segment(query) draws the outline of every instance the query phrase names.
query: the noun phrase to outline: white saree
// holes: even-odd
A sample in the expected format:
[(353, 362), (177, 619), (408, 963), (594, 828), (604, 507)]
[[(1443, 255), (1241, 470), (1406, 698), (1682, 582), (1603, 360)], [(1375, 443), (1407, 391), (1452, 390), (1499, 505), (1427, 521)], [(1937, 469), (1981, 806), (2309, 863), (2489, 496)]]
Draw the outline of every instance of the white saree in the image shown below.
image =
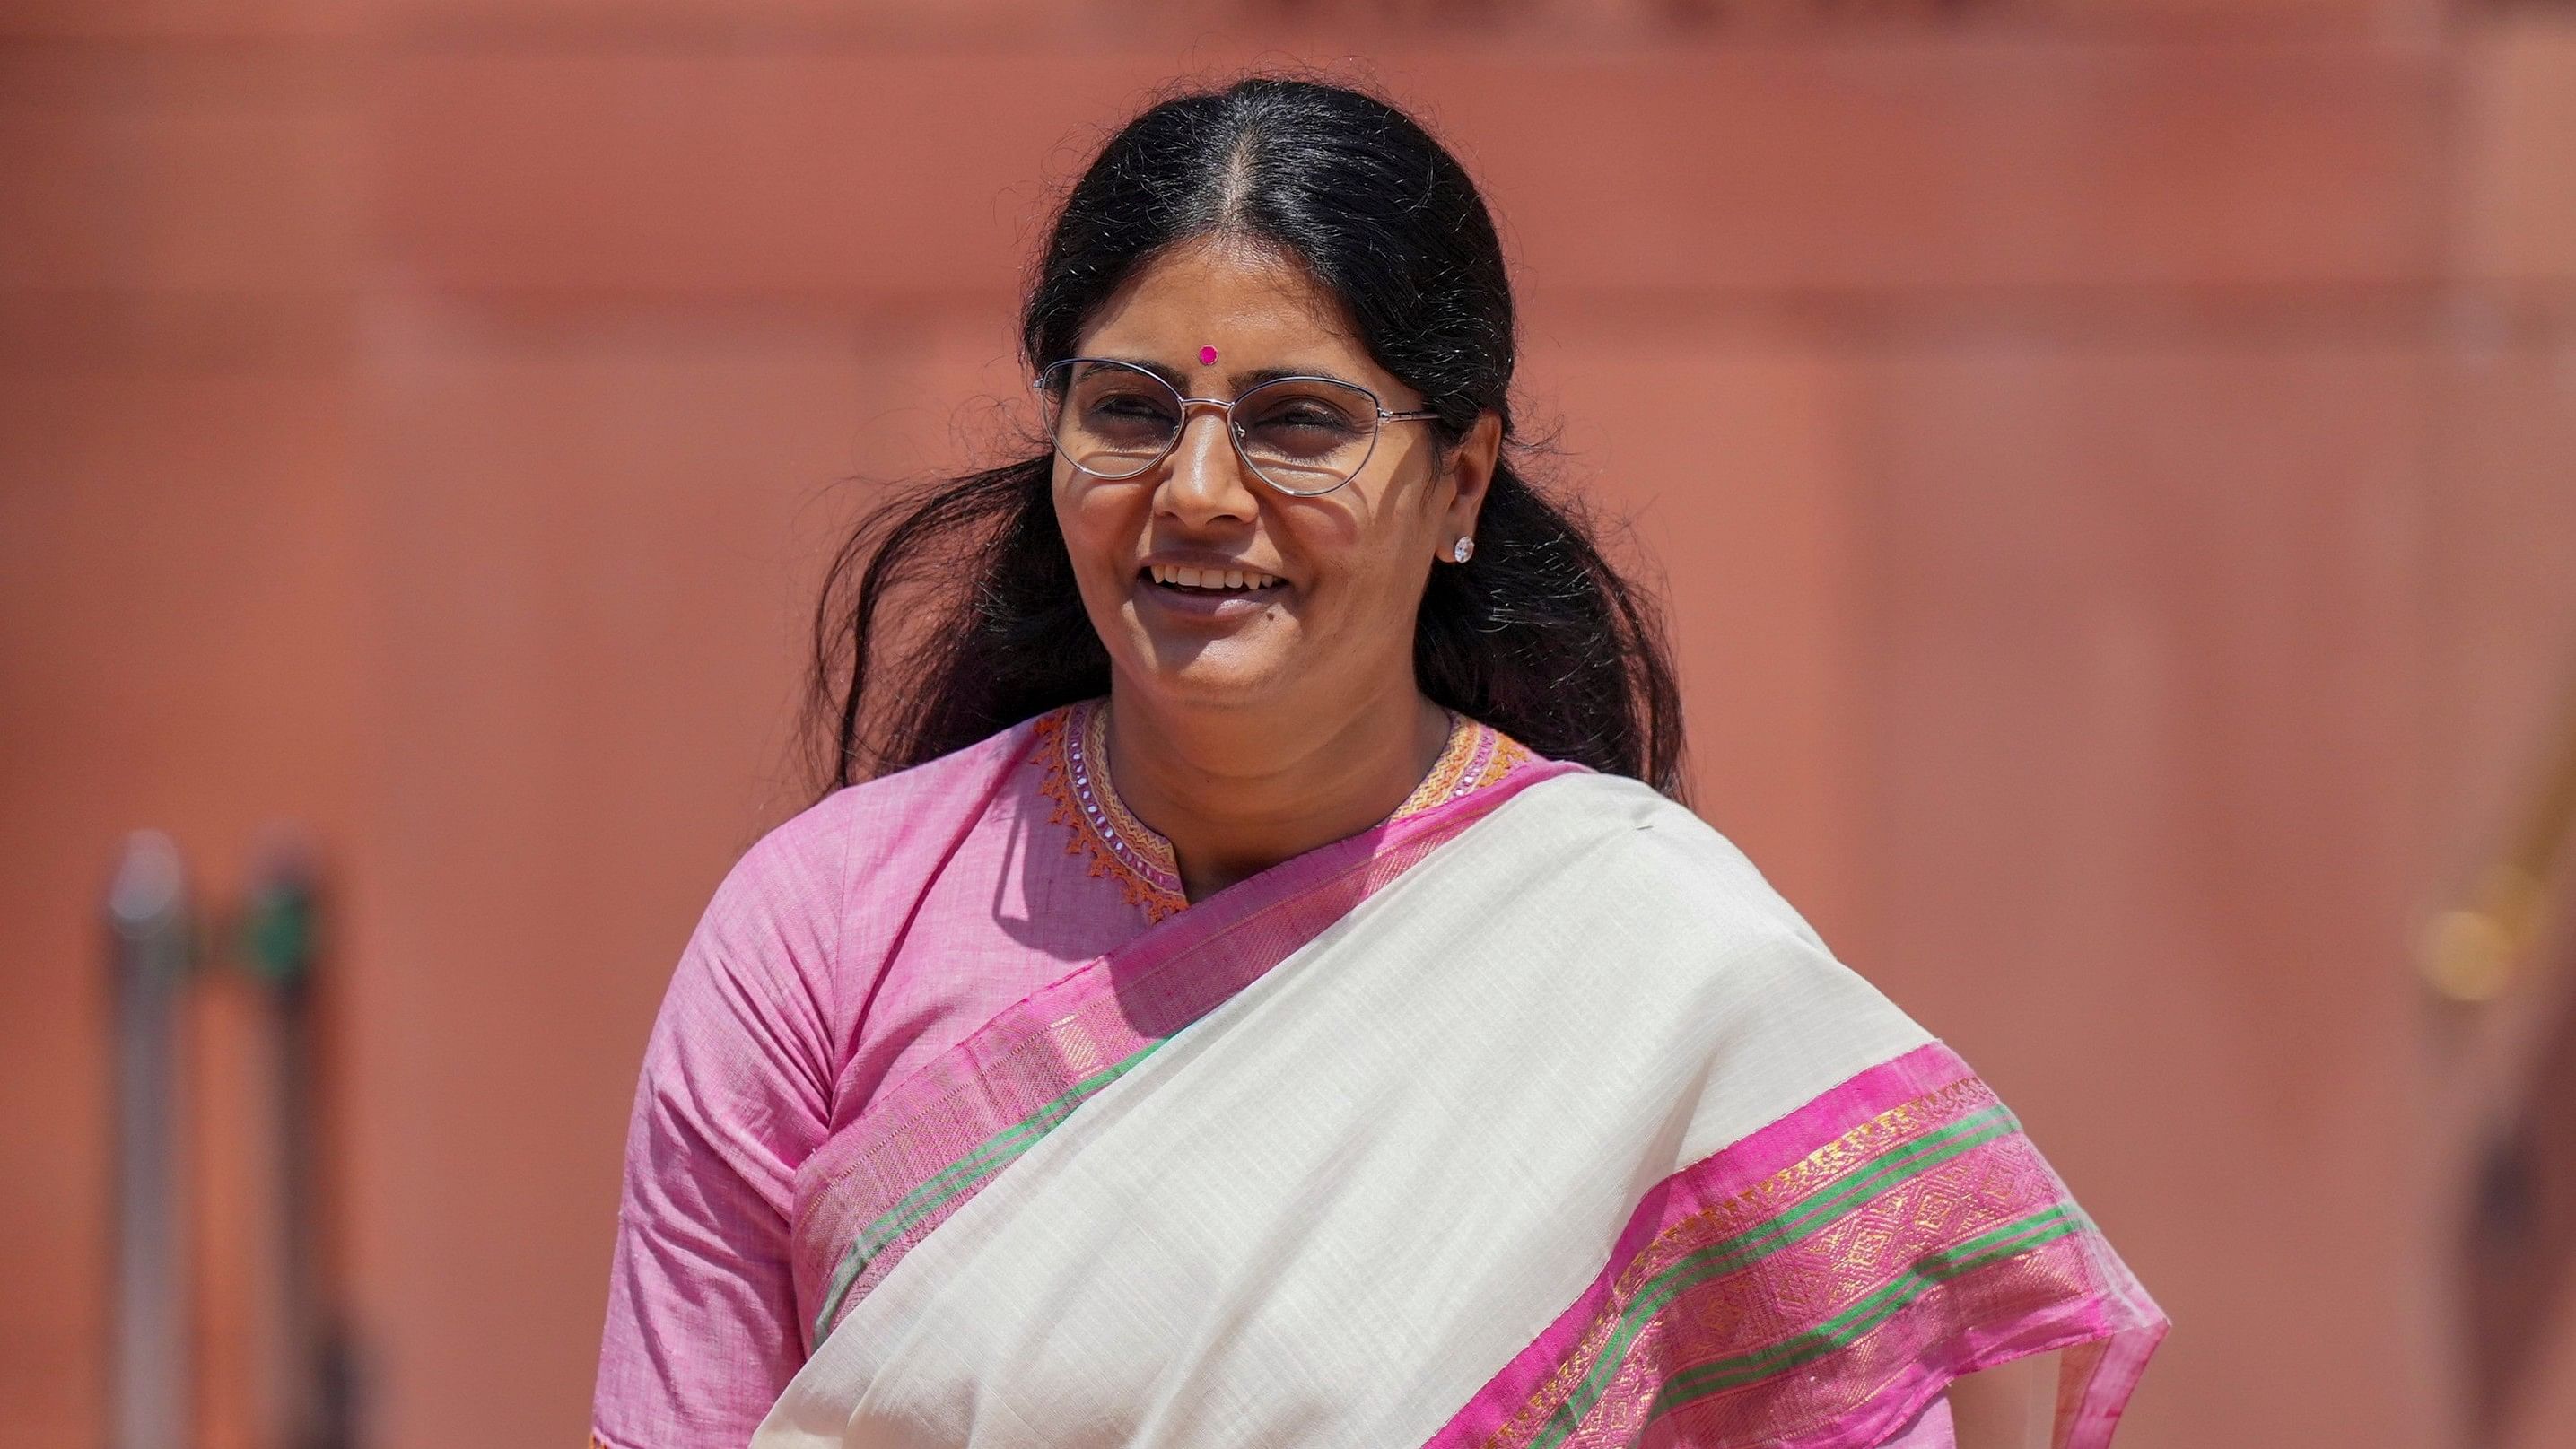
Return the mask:
[[(1864, 1445), (1934, 1430), (1949, 1379), (2027, 1353), (2067, 1349), (2059, 1442), (2103, 1444), (2163, 1320), (1997, 1102), (1948, 1051), (1841, 964), (1732, 846), (1686, 811), (1628, 779), (1575, 772), (1534, 784), (1421, 856), (1185, 1026), (1106, 1048), (1083, 1032), (1141, 1009), (1112, 957), (1089, 994), (1052, 1003), (1020, 1039), (961, 1066), (948, 1100), (1022, 1101), (961, 1138), (925, 1101), (890, 1104), (867, 1161), (896, 1161), (906, 1132), (952, 1143), (849, 1220), (825, 1248), (843, 1264), (812, 1353), (752, 1441), (761, 1449), (1160, 1446), (1556, 1446), (1618, 1443)], [(1222, 936), (1170, 946), (1170, 962), (1233, 949)], [(1048, 1086), (1003, 1081), (1045, 1056)]]

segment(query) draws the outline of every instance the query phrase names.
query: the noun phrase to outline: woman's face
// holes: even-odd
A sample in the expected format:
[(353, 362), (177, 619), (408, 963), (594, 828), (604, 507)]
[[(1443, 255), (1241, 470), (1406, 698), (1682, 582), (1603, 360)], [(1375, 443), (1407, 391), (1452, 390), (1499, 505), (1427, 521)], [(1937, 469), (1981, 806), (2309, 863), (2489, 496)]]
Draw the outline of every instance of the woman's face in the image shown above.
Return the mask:
[[(1122, 684), (1196, 707), (1335, 709), (1393, 690), (1411, 694), (1413, 623), (1429, 570), (1473, 529), (1499, 444), (1499, 421), (1488, 415), (1444, 458), (1431, 422), (1385, 422), (1366, 465), (1345, 486), (1317, 497), (1293, 497), (1266, 484), (1245, 465), (1215, 408), (1190, 408), (1179, 440), (1163, 461), (1134, 478), (1106, 481), (1055, 458), (1054, 503), (1084, 603)], [(1130, 362), (1166, 376), (1188, 397), (1231, 399), (1265, 378), (1294, 373), (1359, 383), (1395, 412), (1422, 409), (1423, 398), (1372, 361), (1336, 299), (1295, 263), (1256, 243), (1210, 238), (1177, 246), (1137, 272), (1104, 306), (1077, 346), (1079, 356)], [(1209, 586), (1208, 573), (1243, 574), (1246, 587)], [(1171, 569), (1201, 570), (1199, 587), (1167, 581)]]

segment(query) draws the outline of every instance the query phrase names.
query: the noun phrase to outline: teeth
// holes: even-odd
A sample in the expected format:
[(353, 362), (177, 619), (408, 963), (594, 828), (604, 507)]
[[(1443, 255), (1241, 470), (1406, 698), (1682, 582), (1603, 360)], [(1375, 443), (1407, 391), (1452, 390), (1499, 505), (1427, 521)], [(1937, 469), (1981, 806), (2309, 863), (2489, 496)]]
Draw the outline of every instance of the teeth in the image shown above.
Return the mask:
[(1238, 591), (1260, 590), (1280, 583), (1278, 577), (1257, 571), (1203, 569), (1183, 566), (1153, 565), (1147, 572), (1156, 583), (1187, 588)]

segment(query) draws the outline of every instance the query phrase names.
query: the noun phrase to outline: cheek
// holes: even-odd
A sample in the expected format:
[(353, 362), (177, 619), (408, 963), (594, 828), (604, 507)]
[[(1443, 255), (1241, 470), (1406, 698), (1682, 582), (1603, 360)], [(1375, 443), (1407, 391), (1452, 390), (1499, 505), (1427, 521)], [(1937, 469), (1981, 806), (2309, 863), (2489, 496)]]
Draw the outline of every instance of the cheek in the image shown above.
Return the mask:
[(1070, 482), (1059, 478), (1054, 493), (1057, 522), (1077, 574), (1091, 574), (1112, 566), (1129, 553), (1135, 540), (1131, 503), (1126, 496), (1136, 490), (1095, 483)]
[(1428, 516), (1421, 484), (1391, 486), (1353, 499), (1330, 519), (1310, 519), (1301, 537), (1353, 594), (1365, 597), (1373, 608), (1388, 611), (1408, 606), (1418, 596), (1427, 575), (1428, 534), (1438, 519)]
[(1297, 541), (1315, 576), (1325, 581), (1328, 589), (1316, 601), (1324, 611), (1314, 622), (1336, 638), (1376, 639), (1409, 618), (1426, 578), (1415, 556), (1418, 528), (1408, 513), (1372, 509), (1365, 516), (1345, 515), (1328, 530), (1302, 529)]

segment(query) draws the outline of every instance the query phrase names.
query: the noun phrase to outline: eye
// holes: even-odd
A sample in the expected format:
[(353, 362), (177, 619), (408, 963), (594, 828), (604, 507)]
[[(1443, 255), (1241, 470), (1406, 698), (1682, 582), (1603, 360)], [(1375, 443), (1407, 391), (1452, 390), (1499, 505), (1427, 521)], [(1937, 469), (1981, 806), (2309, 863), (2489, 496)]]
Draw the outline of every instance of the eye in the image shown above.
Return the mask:
[(1347, 436), (1362, 429), (1365, 405), (1356, 399), (1337, 398), (1320, 392), (1287, 392), (1250, 399), (1251, 408), (1237, 410), (1247, 428), (1326, 432)]
[(1275, 425), (1331, 429), (1348, 429), (1353, 426), (1352, 420), (1340, 413), (1311, 402), (1300, 402), (1282, 409), (1267, 421)]
[(1096, 416), (1135, 419), (1167, 419), (1174, 413), (1169, 399), (1141, 390), (1122, 390), (1097, 394), (1084, 399), (1083, 408), (1085, 412)]
[(1082, 399), (1074, 426), (1080, 435), (1108, 448), (1125, 450), (1150, 450), (1168, 440), (1178, 427), (1178, 412), (1169, 396), (1139, 388), (1120, 388), (1091, 394)]

